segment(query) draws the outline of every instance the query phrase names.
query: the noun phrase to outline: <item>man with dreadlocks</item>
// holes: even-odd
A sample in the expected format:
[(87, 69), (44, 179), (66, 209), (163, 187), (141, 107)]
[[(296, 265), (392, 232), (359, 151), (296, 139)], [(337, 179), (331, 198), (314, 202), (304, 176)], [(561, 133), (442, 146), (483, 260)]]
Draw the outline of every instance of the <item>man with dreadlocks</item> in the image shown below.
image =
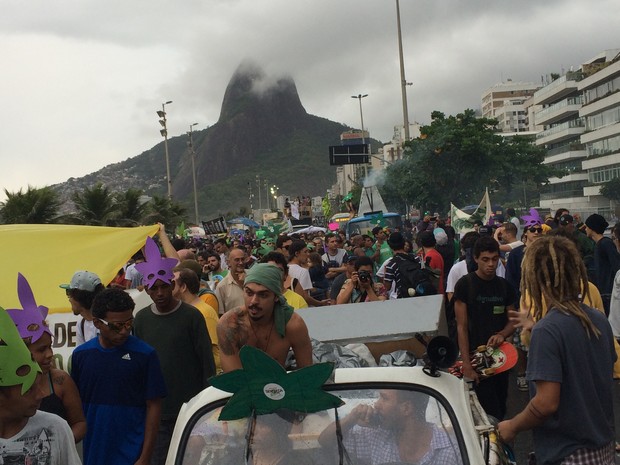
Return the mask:
[[(524, 410), (512, 419), (498, 423), (499, 433), (504, 441), (511, 442), (519, 432), (533, 429), (535, 451), (538, 464), (571, 464), (614, 465), (614, 429), (612, 368), (616, 359), (611, 328), (603, 314), (582, 304), (581, 289), (588, 289), (586, 269), (575, 246), (570, 240), (560, 237), (543, 237), (528, 247), (522, 265), (521, 292), (530, 296), (530, 311), (539, 322), (533, 327), (526, 375), (530, 385), (531, 399)], [(543, 300), (548, 308), (543, 308)]]

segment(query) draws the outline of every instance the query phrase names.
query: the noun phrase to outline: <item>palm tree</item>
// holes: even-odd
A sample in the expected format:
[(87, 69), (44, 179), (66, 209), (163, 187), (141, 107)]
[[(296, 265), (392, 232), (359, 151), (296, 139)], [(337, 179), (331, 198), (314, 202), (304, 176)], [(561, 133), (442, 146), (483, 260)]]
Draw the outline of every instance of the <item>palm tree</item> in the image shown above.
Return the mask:
[(72, 219), (81, 224), (101, 226), (104, 225), (113, 225), (119, 207), (114, 196), (103, 183), (98, 183), (91, 188), (86, 188), (81, 192), (75, 191), (71, 197), (77, 209), (77, 212)]
[(143, 219), (148, 214), (148, 200), (145, 200), (143, 191), (139, 189), (130, 188), (123, 193), (117, 193), (114, 197), (118, 206), (116, 224), (120, 226), (136, 226), (141, 224)]
[(35, 188), (28, 186), (26, 193), (21, 190), (12, 193), (5, 189), (6, 200), (0, 203), (0, 213), (4, 223), (17, 224), (42, 224), (53, 223), (57, 220), (61, 203), (58, 194), (49, 187)]
[(143, 219), (144, 224), (151, 224), (160, 222), (167, 226), (170, 231), (174, 230), (175, 226), (187, 220), (187, 211), (185, 207), (165, 197), (154, 195), (148, 205), (148, 214)]

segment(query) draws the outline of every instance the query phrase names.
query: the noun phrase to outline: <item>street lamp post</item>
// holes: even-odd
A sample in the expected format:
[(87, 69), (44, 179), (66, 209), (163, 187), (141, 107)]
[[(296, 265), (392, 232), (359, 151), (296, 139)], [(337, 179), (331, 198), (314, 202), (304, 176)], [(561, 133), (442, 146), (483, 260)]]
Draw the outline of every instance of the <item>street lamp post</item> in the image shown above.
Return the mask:
[(403, 113), (404, 131), (404, 135), (405, 141), (409, 141), (410, 137), (409, 122), (406, 89), (408, 84), (405, 78), (404, 65), (403, 52), (401, 28), (400, 13), (399, 0), (396, 0), (397, 25), (400, 69), (401, 87), (402, 99)]
[(278, 210), (277, 202), (278, 192), (279, 188), (274, 184), (270, 189), (270, 193), (274, 200), (273, 202), (274, 204), (274, 210)]
[[(366, 145), (365, 138), (365, 133), (363, 117), (362, 103), (362, 99), (368, 96), (368, 94), (359, 94), (356, 96), (351, 96), (351, 98), (356, 99), (358, 99), (359, 103), (360, 115), (361, 122), (362, 140), (363, 145)], [(367, 175), (367, 164), (364, 164), (364, 176), (366, 179)]]
[(258, 193), (258, 209), (261, 210), (262, 208), (261, 189), (260, 175), (257, 174), (256, 176), (256, 180)]
[(189, 137), (188, 146), (190, 153), (192, 168), (193, 185), (194, 205), (195, 219), (196, 225), (199, 225), (198, 205), (197, 194), (196, 172), (195, 165), (195, 152), (193, 144), (193, 127), (199, 124), (198, 123), (194, 123), (189, 125), (189, 132), (187, 133)]
[(368, 94), (359, 94), (356, 96), (351, 96), (351, 98), (356, 99), (358, 99), (359, 103), (360, 115), (361, 121), (362, 141), (362, 142), (365, 146), (365, 135), (362, 105), (362, 99), (368, 96)]
[(162, 103), (162, 111), (157, 111), (157, 115), (162, 119), (158, 120), (163, 128), (159, 131), (164, 138), (165, 159), (166, 165), (167, 187), (167, 192), (169, 200), (173, 199), (172, 198), (172, 185), (170, 173), (169, 154), (168, 150), (167, 127), (167, 122), (165, 109), (165, 105), (173, 103), (171, 101), (167, 101), (164, 103)]

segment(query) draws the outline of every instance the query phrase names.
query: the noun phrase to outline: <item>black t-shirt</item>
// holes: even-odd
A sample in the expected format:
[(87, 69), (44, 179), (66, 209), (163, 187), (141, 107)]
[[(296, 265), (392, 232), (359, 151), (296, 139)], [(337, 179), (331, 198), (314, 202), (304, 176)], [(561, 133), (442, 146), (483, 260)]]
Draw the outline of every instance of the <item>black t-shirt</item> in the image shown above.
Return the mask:
[(487, 281), (477, 276), (476, 272), (471, 272), (460, 279), (456, 284), (453, 299), (463, 301), (467, 306), (469, 345), (471, 351), (475, 350), (478, 346), (486, 344), (490, 337), (503, 329), (506, 325), (508, 320), (506, 307), (514, 303), (516, 297), (515, 292), (511, 285), (503, 278), (496, 276), (492, 279)]
[(595, 246), (594, 259), (594, 264), (596, 271), (594, 278), (594, 283), (602, 295), (609, 295), (612, 291), (614, 278), (620, 266), (620, 254), (611, 239), (607, 237), (603, 237)]

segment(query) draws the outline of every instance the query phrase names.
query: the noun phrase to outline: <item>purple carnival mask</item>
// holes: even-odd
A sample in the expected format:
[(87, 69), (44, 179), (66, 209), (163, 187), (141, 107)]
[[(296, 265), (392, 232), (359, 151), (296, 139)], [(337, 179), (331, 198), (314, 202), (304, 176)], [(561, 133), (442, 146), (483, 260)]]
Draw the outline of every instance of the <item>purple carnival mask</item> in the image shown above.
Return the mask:
[(48, 308), (44, 306), (38, 306), (36, 302), (31, 288), (25, 277), (20, 273), (18, 273), (18, 284), (17, 288), (19, 300), (23, 309), (8, 309), (7, 312), (16, 326), (21, 338), (26, 340), (30, 344), (36, 342), (45, 333), (52, 334), (45, 320), (48, 314)]
[(521, 218), (524, 222), (524, 228), (528, 228), (534, 226), (538, 226), (542, 225), (542, 220), (538, 212), (535, 208), (530, 208), (530, 213), (531, 214), (522, 216)]
[(178, 260), (171, 258), (162, 258), (158, 246), (151, 237), (147, 237), (145, 248), (145, 262), (135, 264), (135, 267), (143, 276), (143, 284), (148, 288), (154, 285), (157, 280), (170, 284), (174, 277), (172, 270), (177, 264)]

